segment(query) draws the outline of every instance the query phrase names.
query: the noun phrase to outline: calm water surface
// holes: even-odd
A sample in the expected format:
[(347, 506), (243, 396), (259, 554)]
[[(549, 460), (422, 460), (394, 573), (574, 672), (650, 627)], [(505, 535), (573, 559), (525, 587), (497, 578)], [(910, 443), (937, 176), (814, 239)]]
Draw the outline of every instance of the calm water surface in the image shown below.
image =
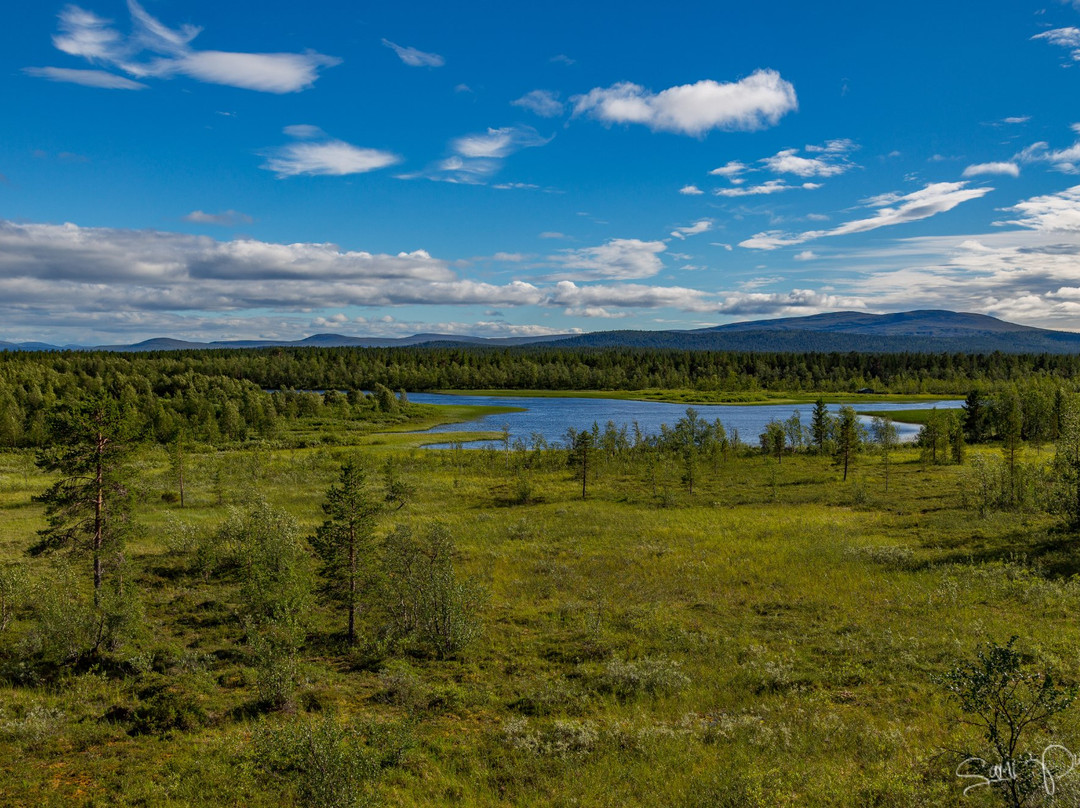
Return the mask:
[[(539, 433), (550, 443), (562, 441), (568, 427), (578, 430), (590, 428), (595, 421), (603, 430), (608, 421), (631, 427), (636, 420), (644, 434), (657, 434), (664, 423), (673, 426), (685, 413), (687, 404), (588, 398), (558, 398), (473, 396), (421, 393), (409, 393), (409, 400), (419, 403), (524, 407), (526, 411), (487, 416), (472, 421), (436, 427), (429, 431), (435, 433), (448, 433), (472, 431), (501, 431), (504, 425), (509, 429), (511, 440), (520, 438), (531, 446), (533, 433)], [(773, 419), (786, 420), (798, 409), (804, 426), (810, 426), (813, 404), (769, 405), (693, 405), (700, 416), (711, 422), (719, 418), (729, 435), (736, 429), (742, 442), (756, 444), (766, 424)], [(859, 398), (850, 403), (858, 410), (873, 410), (950, 409), (960, 407), (964, 402), (960, 399), (925, 403), (906, 403)], [(896, 423), (901, 441), (913, 441), (920, 426)], [(828, 409), (833, 413), (837, 412), (841, 405), (829, 404)], [(870, 416), (859, 416), (864, 425), (869, 426)], [(476, 442), (469, 446), (490, 446), (492, 442)]]

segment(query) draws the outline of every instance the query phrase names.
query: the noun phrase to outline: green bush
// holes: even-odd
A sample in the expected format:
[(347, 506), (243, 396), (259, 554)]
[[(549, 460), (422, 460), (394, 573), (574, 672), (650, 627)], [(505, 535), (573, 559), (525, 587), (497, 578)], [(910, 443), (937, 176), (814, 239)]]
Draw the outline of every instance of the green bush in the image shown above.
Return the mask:
[(206, 712), (196, 700), (187, 694), (168, 689), (156, 693), (137, 707), (132, 716), (132, 734), (165, 734), (175, 731), (190, 731), (205, 725), (207, 721)]
[(384, 769), (399, 765), (414, 740), (408, 727), (348, 724), (327, 711), (319, 720), (291, 722), (277, 727), (264, 726), (255, 733), (253, 744), (254, 757), (258, 766), (268, 772), (281, 776), (292, 783), (302, 805), (318, 808), (354, 808), (376, 804), (374, 785)]

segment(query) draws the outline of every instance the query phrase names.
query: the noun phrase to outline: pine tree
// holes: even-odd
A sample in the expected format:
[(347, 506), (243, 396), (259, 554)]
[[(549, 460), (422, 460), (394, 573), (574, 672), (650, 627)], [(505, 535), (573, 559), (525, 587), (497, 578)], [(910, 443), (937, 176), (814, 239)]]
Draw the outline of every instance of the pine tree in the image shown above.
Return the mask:
[(327, 519), (316, 531), (312, 544), (322, 563), (320, 571), (323, 582), (320, 590), (328, 600), (346, 612), (348, 624), (347, 634), (350, 644), (356, 640), (356, 614), (360, 604), (361, 591), (366, 578), (365, 567), (372, 550), (375, 520), (381, 506), (367, 489), (366, 472), (356, 460), (349, 460), (342, 466), (338, 485), (328, 489), (323, 507)]
[(854, 409), (848, 405), (840, 408), (835, 430), (836, 436), (836, 460), (844, 466), (843, 478), (846, 482), (850, 463), (855, 453), (859, 451), (862, 442), (861, 429)]
[(829, 414), (823, 398), (818, 398), (815, 403), (812, 416), (811, 429), (812, 438), (818, 454), (825, 454), (825, 447), (831, 436), (833, 424), (833, 420)]
[(130, 451), (131, 428), (117, 400), (104, 393), (64, 411), (55, 413), (49, 422), (49, 446), (39, 453), (36, 464), (45, 471), (58, 473), (62, 476), (35, 500), (44, 503), (48, 526), (39, 532), (40, 540), (30, 550), (35, 555), (55, 550), (69, 548), (89, 554), (92, 563), (95, 604), (100, 606), (106, 555), (119, 563), (123, 560), (123, 540), (130, 526), (130, 497), (124, 464)]

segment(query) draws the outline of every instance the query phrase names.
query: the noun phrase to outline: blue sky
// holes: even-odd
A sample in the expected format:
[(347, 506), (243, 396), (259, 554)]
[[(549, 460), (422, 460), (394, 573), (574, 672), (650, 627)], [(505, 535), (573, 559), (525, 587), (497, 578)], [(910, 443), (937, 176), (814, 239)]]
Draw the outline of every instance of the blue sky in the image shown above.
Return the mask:
[(98, 343), (167, 335), (195, 339), (299, 337), (318, 332), (394, 336), (429, 331), (505, 336), (623, 328), (692, 328), (739, 320), (853, 309), (880, 312), (936, 307), (981, 312), (1032, 325), (1080, 331), (1080, 1), (1023, 2), (581, 4), (265, 2), (86, 0), (77, 5), (39, 2), (12, 7), (1, 35), (3, 124), (0, 140), (0, 339)]

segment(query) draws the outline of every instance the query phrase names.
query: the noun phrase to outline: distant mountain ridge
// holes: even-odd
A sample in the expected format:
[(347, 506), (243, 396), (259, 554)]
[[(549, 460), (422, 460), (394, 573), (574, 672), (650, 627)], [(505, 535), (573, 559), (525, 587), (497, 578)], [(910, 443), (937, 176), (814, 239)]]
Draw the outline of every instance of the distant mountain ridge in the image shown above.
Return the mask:
[(496, 338), (422, 333), (403, 338), (361, 337), (319, 333), (296, 341), (260, 340), (217, 341), (202, 343), (169, 338), (156, 338), (129, 345), (77, 346), (55, 346), (37, 342), (27, 343), (0, 342), (0, 350), (92, 350), (128, 352), (289, 347), (397, 347), (416, 346), (439, 347), (501, 347), (535, 345), (572, 348), (636, 348), (729, 351), (808, 352), (1057, 353), (1080, 353), (1080, 334), (1015, 324), (986, 315), (942, 310), (920, 310), (877, 315), (854, 311), (833, 312), (808, 316), (739, 322), (691, 330), (646, 331), (642, 330), (599, 331), (586, 334)]

